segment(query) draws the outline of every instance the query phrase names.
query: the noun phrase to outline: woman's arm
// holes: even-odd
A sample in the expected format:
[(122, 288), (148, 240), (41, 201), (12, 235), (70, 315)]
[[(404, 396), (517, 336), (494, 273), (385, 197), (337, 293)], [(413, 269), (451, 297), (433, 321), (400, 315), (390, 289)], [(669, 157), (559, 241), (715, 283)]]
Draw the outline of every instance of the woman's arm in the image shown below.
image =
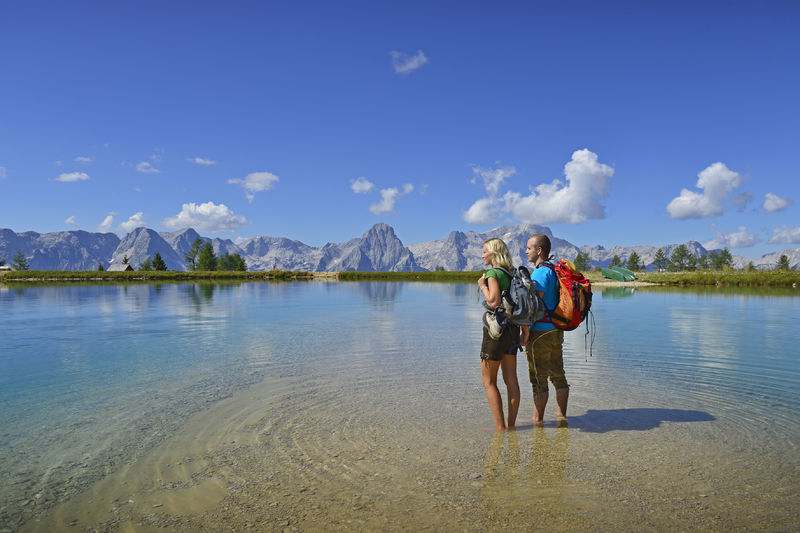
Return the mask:
[(486, 278), (484, 273), (478, 281), (478, 284), (482, 294), (485, 298), (488, 304), (493, 307), (498, 307), (501, 303), (501, 293), (498, 281), (493, 277)]

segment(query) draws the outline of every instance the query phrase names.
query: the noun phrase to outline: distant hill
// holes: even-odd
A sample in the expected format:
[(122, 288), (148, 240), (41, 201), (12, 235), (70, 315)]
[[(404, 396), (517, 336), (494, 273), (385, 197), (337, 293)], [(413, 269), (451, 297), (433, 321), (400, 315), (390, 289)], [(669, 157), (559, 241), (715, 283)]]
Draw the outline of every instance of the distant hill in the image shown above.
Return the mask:
[[(272, 269), (314, 271), (413, 271), (443, 269), (455, 271), (479, 270), (483, 268), (482, 245), (487, 238), (501, 237), (508, 245), (515, 265), (526, 264), (525, 247), (530, 234), (541, 233), (550, 236), (553, 246), (552, 253), (557, 257), (572, 259), (580, 252), (589, 255), (593, 267), (607, 267), (616, 254), (624, 263), (634, 251), (650, 269), (659, 247), (646, 245), (625, 247), (578, 246), (554, 236), (549, 227), (529, 224), (500, 226), (482, 233), (453, 231), (443, 239), (404, 245), (389, 224), (377, 223), (361, 236), (341, 243), (328, 243), (319, 248), (281, 237), (259, 236), (237, 242), (231, 240), (203, 237), (191, 228), (170, 232), (159, 232), (143, 227), (137, 228), (121, 239), (113, 233), (93, 233), (82, 231), (70, 231), (41, 234), (34, 232), (16, 233), (9, 229), (0, 229), (0, 257), (10, 264), (17, 251), (23, 251), (32, 270), (95, 270), (100, 263), (106, 268), (111, 264), (121, 264), (125, 255), (134, 268), (159, 252), (170, 270), (188, 270), (183, 258), (197, 238), (211, 243), (217, 255), (238, 254), (244, 258), (250, 270), (259, 271)], [(786, 255), (792, 268), (800, 269), (800, 247), (766, 255), (756, 259), (733, 255), (734, 267), (741, 268), (752, 262), (757, 269), (772, 269), (781, 255)], [(683, 243), (695, 256), (710, 252), (697, 241)], [(661, 247), (668, 258), (679, 244), (670, 244)]]

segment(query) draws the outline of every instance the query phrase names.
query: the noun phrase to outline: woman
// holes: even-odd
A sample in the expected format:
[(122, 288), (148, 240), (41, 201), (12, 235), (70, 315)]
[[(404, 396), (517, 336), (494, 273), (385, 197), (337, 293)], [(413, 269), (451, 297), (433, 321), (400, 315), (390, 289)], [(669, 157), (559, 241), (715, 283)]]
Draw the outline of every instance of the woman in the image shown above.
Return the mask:
[[(515, 423), (520, 401), (520, 391), (516, 371), (516, 355), (519, 343), (519, 328), (506, 322), (498, 338), (493, 338), (484, 326), (480, 357), (482, 382), (495, 422), (497, 432), (507, 429), (515, 429)], [(509, 289), (511, 280), (510, 275), (496, 267), (501, 267), (510, 273), (513, 269), (507, 245), (501, 239), (495, 238), (484, 241), (482, 257), (486, 265), (492, 267), (478, 279), (479, 290), (491, 307), (496, 308), (501, 306), (501, 292)], [(503, 378), (506, 385), (509, 405), (507, 424), (504, 422), (502, 400), (497, 384), (498, 369), (502, 369)]]

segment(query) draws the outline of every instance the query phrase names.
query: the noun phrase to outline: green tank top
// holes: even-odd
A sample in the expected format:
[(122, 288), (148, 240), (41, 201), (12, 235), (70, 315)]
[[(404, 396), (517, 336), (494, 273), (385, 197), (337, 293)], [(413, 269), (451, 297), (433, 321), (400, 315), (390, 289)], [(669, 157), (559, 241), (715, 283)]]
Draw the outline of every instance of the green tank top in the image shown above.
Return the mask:
[(486, 272), (486, 278), (494, 277), (497, 281), (499, 285), (501, 292), (509, 290), (511, 280), (510, 276), (501, 270), (497, 268), (493, 268)]

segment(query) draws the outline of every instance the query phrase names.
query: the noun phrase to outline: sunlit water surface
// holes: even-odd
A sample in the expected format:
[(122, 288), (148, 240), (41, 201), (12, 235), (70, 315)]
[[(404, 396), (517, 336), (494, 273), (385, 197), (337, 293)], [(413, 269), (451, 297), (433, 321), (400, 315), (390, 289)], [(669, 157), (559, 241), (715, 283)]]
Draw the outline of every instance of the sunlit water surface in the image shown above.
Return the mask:
[(556, 428), (551, 400), (544, 428), (531, 428), (531, 395), (524, 356), (517, 358), (523, 394), (518, 431), (496, 435), (479, 376), (480, 308), (473, 284), (339, 283), (0, 286), (0, 530), (53, 530), (70, 526), (102, 530), (420, 530), (503, 530), (513, 527), (574, 531), (641, 530), (796, 530), (800, 525), (800, 367), (797, 330), (800, 302), (797, 291), (635, 291), (631, 288), (595, 289), (593, 342), (590, 352), (583, 328), (566, 334), (565, 364), (571, 387), (568, 428)]

